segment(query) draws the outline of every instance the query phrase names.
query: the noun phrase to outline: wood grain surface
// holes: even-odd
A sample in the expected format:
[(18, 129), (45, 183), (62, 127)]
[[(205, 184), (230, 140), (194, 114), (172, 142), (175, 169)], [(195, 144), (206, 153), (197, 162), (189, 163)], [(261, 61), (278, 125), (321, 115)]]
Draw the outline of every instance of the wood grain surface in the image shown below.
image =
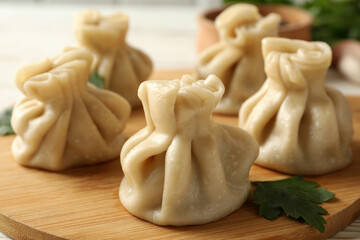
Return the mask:
[[(344, 228), (360, 214), (360, 98), (348, 98), (352, 109), (355, 132), (352, 144), (353, 152), (353, 161), (350, 166), (343, 170), (329, 174), (315, 177), (306, 177), (306, 179), (318, 182), (321, 187), (325, 187), (336, 194), (335, 198), (321, 205), (330, 213), (324, 216), (327, 222), (325, 233), (321, 234), (307, 225), (283, 216), (274, 221), (270, 221), (258, 216), (257, 208), (250, 199), (243, 207), (226, 217), (218, 221), (204, 225), (181, 227), (160, 227), (139, 219), (128, 213), (121, 204), (118, 197), (118, 187), (123, 176), (119, 159), (107, 163), (89, 167), (78, 168), (57, 173), (27, 168), (20, 166), (13, 160), (10, 149), (13, 136), (0, 137), (0, 230), (9, 236), (18, 239), (169, 239), (321, 239), (326, 239)], [(250, 180), (274, 180), (289, 176), (254, 165), (250, 172)], [(146, 124), (141, 109), (134, 111), (125, 131), (126, 136), (130, 136)], [(151, 79), (172, 79), (180, 76), (184, 71), (170, 71), (155, 74)], [(215, 121), (237, 125), (237, 118), (223, 115), (214, 115)]]

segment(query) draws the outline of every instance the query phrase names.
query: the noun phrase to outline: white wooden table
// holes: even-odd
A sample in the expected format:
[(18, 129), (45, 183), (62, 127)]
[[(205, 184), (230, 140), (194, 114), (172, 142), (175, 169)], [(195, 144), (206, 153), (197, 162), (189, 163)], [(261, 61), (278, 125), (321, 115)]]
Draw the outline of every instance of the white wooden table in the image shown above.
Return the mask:
[[(200, 7), (189, 6), (163, 5), (152, 6), (103, 4), (99, 5), (70, 4), (55, 4), (48, 0), (46, 4), (34, 3), (24, 3), (18, 4), (14, 3), (6, 3), (0, 2), (0, 110), (13, 104), (20, 97), (20, 92), (16, 89), (13, 81), (16, 70), (21, 66), (48, 57), (55, 56), (66, 46), (71, 46), (76, 44), (72, 29), (74, 16), (78, 11), (90, 8), (96, 8), (105, 14), (117, 11), (124, 11), (130, 16), (130, 28), (127, 39), (130, 44), (143, 50), (150, 55), (153, 60), (155, 69), (178, 69), (193, 68), (196, 58), (195, 42), (196, 30), (196, 15), (201, 11)], [(343, 80), (341, 76), (335, 72), (331, 72), (327, 77), (327, 83), (339, 89), (346, 95), (360, 95), (360, 86)], [(330, 239), (360, 239), (360, 217), (353, 224)], [(9, 239), (4, 235), (0, 232), (0, 239)]]

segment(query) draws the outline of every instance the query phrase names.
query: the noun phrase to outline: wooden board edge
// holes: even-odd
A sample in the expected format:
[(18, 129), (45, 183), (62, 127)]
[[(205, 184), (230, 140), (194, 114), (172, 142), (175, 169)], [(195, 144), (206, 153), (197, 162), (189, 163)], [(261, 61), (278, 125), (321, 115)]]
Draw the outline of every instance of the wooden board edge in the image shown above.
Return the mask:
[[(333, 217), (329, 217), (325, 226), (325, 230), (324, 234), (319, 235), (325, 237), (322, 239), (326, 239), (333, 236), (339, 232), (343, 230), (351, 224), (356, 218), (360, 216), (360, 196), (359, 198), (355, 200), (355, 202), (348, 207), (344, 209), (340, 212), (336, 214), (333, 215)], [(320, 238), (315, 238), (316, 240)]]
[(0, 231), (11, 238), (23, 240), (43, 240), (41, 239), (48, 240), (66, 240), (65, 238), (59, 237), (49, 233), (31, 227), (18, 221), (16, 221), (7, 216), (3, 215), (5, 214), (0, 213)]
[[(13, 220), (13, 219), (0, 213), (0, 230), (9, 236), (16, 239), (65, 239), (37, 229), (31, 227), (21, 222)], [(325, 232), (322, 234), (318, 233), (320, 234), (312, 239), (325, 239), (334, 235), (345, 228), (355, 219), (360, 215), (360, 198), (357, 198), (349, 207), (342, 209), (343, 210), (337, 214), (339, 215), (330, 216), (327, 218), (327, 222)], [(360, 98), (358, 97), (350, 97), (351, 98)], [(346, 98), (349, 99), (349, 96)]]

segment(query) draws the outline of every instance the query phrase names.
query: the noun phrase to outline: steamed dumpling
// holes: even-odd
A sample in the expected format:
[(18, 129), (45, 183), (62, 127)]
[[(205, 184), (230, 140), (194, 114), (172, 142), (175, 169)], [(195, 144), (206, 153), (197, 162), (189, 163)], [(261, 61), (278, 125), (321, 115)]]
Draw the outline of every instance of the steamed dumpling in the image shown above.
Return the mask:
[(242, 103), (260, 88), (265, 79), (264, 66), (261, 50), (261, 41), (264, 37), (273, 36), (277, 36), (280, 20), (280, 16), (274, 13), (269, 14), (265, 17), (261, 16), (256, 6), (248, 4), (236, 4), (226, 9), (216, 18), (215, 23), (217, 29), (220, 37), (220, 42), (204, 50), (200, 56), (196, 67), (197, 77), (201, 80), (210, 74), (214, 74), (222, 80), (225, 86), (225, 92), (224, 96), (216, 108), (214, 112), (230, 114), (237, 114)]
[(246, 132), (234, 126), (215, 123), (212, 118), (212, 111), (223, 95), (224, 87), (221, 81), (213, 75), (204, 80), (197, 81), (186, 74), (181, 80), (165, 81), (147, 81), (141, 84), (139, 90), (139, 96), (143, 104), (147, 126), (134, 135), (125, 143), (121, 153), (121, 162), (124, 175), (120, 188), (120, 200), (127, 210), (138, 217), (159, 225), (182, 225), (201, 224), (217, 220), (240, 208), (247, 198), (250, 189), (249, 176), (250, 167), (258, 155), (258, 147), (255, 140)]
[(75, 49), (61, 54), (53, 59), (46, 59), (40, 62), (23, 67), (18, 71), (15, 81), (17, 86), (25, 96), (18, 101), (14, 108), (11, 123), (17, 135), (12, 144), (12, 152), (16, 161), (22, 165), (56, 171), (78, 166), (94, 164), (114, 159), (118, 156), (125, 139), (122, 133), (131, 110), (129, 103), (119, 95), (105, 90), (99, 89), (87, 83), (92, 62), (92, 54), (84, 49)]
[(351, 113), (345, 97), (338, 91), (324, 85), (324, 78), (331, 61), (331, 48), (324, 42), (309, 42), (278, 38), (265, 38), (263, 42), (263, 53), (265, 61), (265, 70), (268, 77), (261, 89), (243, 104), (239, 113), (239, 126), (253, 135), (260, 145), (260, 153), (256, 163), (269, 168), (292, 174), (310, 175), (323, 174), (344, 168), (350, 163), (352, 154), (350, 146), (353, 133)]
[(128, 18), (126, 14), (119, 12), (105, 17), (95, 10), (88, 10), (78, 14), (76, 18), (75, 27), (75, 35), (80, 45), (85, 47), (93, 53), (95, 57), (94, 62), (92, 67), (92, 71), (98, 71), (99, 75), (105, 79), (104, 87), (119, 94), (129, 101), (132, 107), (140, 105), (140, 101), (137, 96), (137, 91), (139, 84), (148, 78), (152, 70), (152, 63), (149, 57), (141, 51), (132, 47), (126, 43), (126, 36), (128, 28)]

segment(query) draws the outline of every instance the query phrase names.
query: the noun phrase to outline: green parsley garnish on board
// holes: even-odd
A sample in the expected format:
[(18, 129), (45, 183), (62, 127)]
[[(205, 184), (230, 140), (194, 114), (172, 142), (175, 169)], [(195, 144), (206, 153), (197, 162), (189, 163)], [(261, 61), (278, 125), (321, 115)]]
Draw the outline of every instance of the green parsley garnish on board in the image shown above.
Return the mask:
[(325, 209), (318, 205), (333, 198), (336, 194), (326, 191), (326, 188), (317, 188), (318, 184), (316, 182), (306, 181), (300, 176), (296, 176), (291, 178), (275, 181), (256, 181), (252, 183), (258, 186), (254, 192), (254, 203), (259, 206), (259, 215), (271, 220), (273, 220), (280, 216), (284, 212), (288, 216), (300, 220), (304, 220), (308, 225), (312, 226), (322, 233), (324, 233), (326, 221), (321, 215), (329, 213)]
[(98, 71), (95, 70), (90, 76), (88, 81), (94, 85), (99, 88), (104, 88), (104, 78), (99, 75)]
[(11, 125), (11, 119), (13, 108), (9, 108), (0, 113), (0, 135), (5, 135), (14, 134), (14, 131)]

